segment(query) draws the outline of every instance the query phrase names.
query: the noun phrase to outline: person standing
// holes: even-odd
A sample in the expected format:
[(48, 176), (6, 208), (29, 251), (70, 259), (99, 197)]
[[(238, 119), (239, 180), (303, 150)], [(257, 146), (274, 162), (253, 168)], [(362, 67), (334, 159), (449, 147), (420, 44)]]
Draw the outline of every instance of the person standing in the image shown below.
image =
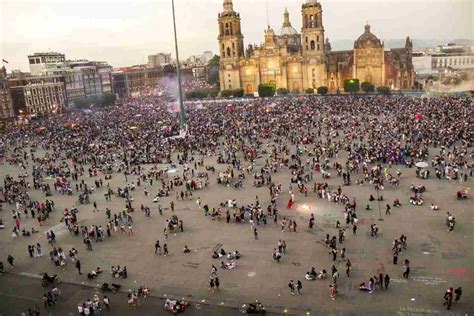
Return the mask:
[(355, 224), (353, 224), (353, 235), (356, 235), (357, 229), (357, 225)]
[(455, 298), (455, 302), (459, 302), (460, 299), (462, 294), (462, 287), (458, 287), (458, 288), (454, 290)]
[(155, 244), (155, 254), (159, 253), (160, 255), (161, 253), (161, 248), (159, 240), (157, 240)]
[(393, 253), (393, 264), (396, 265), (397, 265), (398, 259), (398, 251), (396, 248)]
[(258, 240), (258, 233), (257, 228), (254, 228), (254, 232), (253, 230), (254, 235), (254, 239), (257, 240)]
[(103, 303), (104, 303), (106, 309), (109, 310), (110, 310), (110, 300), (107, 295), (104, 295), (103, 299)]
[(171, 211), (174, 212), (175, 205), (173, 201), (171, 201), (170, 204)]
[(213, 293), (214, 291), (215, 284), (214, 282), (214, 278), (210, 278), (209, 284), (210, 288), (209, 286), (209, 291)]
[(301, 295), (302, 288), (302, 284), (300, 280), (298, 280), (296, 286), (296, 293), (297, 295)]
[(387, 290), (390, 282), (390, 278), (388, 274), (385, 274), (384, 280), (385, 290)]
[(348, 259), (347, 258), (346, 267), (346, 273), (347, 277), (350, 277), (350, 273), (352, 268), (351, 267), (352, 265), (350, 260)]
[(10, 253), (7, 258), (7, 262), (11, 265), (12, 268), (15, 268), (14, 262), (14, 258)]
[(79, 275), (83, 274), (81, 272), (81, 265), (80, 260), (77, 260), (75, 266), (77, 268)]
[(167, 244), (165, 243), (163, 246), (164, 256), (169, 255)]
[(215, 277), (214, 283), (216, 291), (219, 291), (220, 282), (218, 277)]
[(290, 280), (289, 284), (288, 285), (289, 289), (290, 287), (290, 293), (291, 295), (295, 295), (295, 285), (293, 280)]
[(410, 270), (409, 261), (410, 260), (406, 259), (404, 261), (404, 269), (403, 276), (406, 280), (409, 276)]

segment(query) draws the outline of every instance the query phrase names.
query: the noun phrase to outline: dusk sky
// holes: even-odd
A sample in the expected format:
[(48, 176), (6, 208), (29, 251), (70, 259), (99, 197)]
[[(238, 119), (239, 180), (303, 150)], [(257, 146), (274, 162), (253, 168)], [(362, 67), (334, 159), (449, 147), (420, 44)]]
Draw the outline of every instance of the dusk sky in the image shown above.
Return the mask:
[[(135, 64), (146, 63), (146, 55), (161, 52), (172, 52), (174, 56), (171, 8), (171, 0), (134, 0), (127, 1), (105, 0), (0, 0), (0, 57), (9, 61), (8, 69), (28, 70), (27, 55), (35, 52), (52, 50), (65, 53), (68, 59), (78, 59), (105, 60), (115, 67)], [(371, 26), (371, 31), (381, 39), (397, 39), (409, 36), (415, 39), (438, 39), (447, 40), (459, 38), (473, 39), (473, 25), (474, 6), (472, 0), (322, 0), (325, 35), (332, 40), (355, 40), (363, 31), (366, 20)], [(181, 59), (210, 50), (217, 54), (217, 15), (222, 9), (222, 0), (176, 0), (176, 13)], [(266, 0), (233, 0), (234, 10), (240, 13), (245, 46), (249, 43), (262, 43), (263, 31), (266, 27)], [(284, 8), (288, 8), (292, 24), (297, 30), (301, 30), (301, 5), (305, 0), (268, 0), (269, 23), (276, 32), (281, 27)]]

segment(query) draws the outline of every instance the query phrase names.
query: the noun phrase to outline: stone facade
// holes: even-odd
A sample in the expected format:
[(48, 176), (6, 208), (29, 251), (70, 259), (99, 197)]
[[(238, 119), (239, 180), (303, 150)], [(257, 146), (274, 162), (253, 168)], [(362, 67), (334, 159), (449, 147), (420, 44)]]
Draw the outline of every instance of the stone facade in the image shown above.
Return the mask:
[(292, 27), (287, 9), (284, 13), (282, 28), (276, 33), (269, 25), (264, 32), (264, 43), (260, 45), (249, 45), (244, 52), (243, 38), (240, 25), (240, 15), (233, 10), (232, 0), (224, 0), (224, 10), (218, 16), (219, 29), (220, 65), (219, 77), (221, 90), (242, 88), (246, 94), (251, 94), (258, 90), (258, 85), (262, 83), (275, 84), (276, 88), (284, 88), (291, 92), (301, 92), (308, 88), (315, 88), (327, 85), (330, 91), (342, 91), (344, 79), (358, 78), (360, 82), (368, 81), (377, 86), (389, 86), (393, 89), (411, 89), (413, 85), (413, 68), (411, 60), (412, 44), (408, 37), (404, 48), (385, 51), (383, 42), (370, 32), (370, 26), (366, 25), (364, 32), (354, 44), (354, 49), (349, 51), (332, 51), (329, 41), (325, 40), (321, 4), (316, 0), (307, 0), (302, 6), (302, 29), (300, 34)]

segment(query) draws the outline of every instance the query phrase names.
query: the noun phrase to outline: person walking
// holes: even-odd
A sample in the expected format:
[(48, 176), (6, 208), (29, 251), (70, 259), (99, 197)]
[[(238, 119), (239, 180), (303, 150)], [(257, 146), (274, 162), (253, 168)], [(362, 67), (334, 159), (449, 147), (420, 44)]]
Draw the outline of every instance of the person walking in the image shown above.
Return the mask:
[(77, 260), (75, 264), (76, 269), (77, 268), (79, 275), (83, 274), (81, 272), (81, 265), (80, 260)]
[(357, 230), (357, 226), (355, 223), (353, 226), (353, 235), (356, 235)]
[(171, 200), (170, 205), (171, 211), (174, 212), (175, 206), (174, 202), (172, 201)]
[(388, 204), (386, 204), (386, 215), (391, 215), (390, 209), (391, 209), (390, 205)]
[(169, 253), (167, 245), (168, 244), (164, 244), (163, 246), (164, 256), (170, 255), (169, 254)]
[(445, 301), (443, 304), (443, 306), (446, 306), (449, 311), (451, 308), (453, 296), (453, 288), (451, 287), (449, 287), (445, 293), (444, 297)]
[(209, 285), (210, 286), (209, 289), (210, 292), (214, 293), (214, 286), (215, 288), (214, 278), (210, 278)]

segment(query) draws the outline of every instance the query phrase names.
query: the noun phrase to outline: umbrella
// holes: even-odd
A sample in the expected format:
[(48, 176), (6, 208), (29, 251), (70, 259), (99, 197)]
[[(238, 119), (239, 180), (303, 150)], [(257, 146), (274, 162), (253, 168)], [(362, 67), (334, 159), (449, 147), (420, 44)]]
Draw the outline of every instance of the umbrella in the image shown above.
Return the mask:
[(428, 163), (423, 161), (419, 162), (418, 161), (415, 165), (416, 167), (421, 168), (426, 168), (428, 167)]
[(415, 117), (418, 121), (419, 120), (423, 119), (424, 116), (422, 114), (418, 113), (415, 115)]

